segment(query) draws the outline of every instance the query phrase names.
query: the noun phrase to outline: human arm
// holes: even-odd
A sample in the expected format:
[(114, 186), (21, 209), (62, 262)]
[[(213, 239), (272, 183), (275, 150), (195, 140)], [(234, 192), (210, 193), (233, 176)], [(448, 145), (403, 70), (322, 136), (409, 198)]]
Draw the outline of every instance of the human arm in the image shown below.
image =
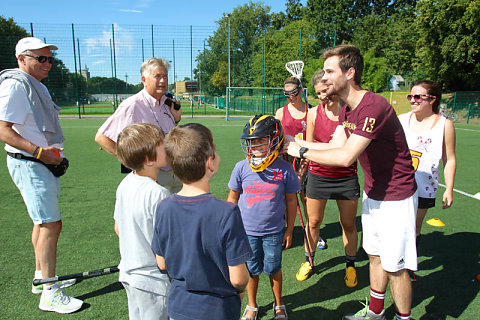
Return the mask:
[(238, 202), (240, 195), (241, 192), (240, 191), (230, 190), (229, 195), (228, 193), (227, 201), (230, 202), (237, 204), (238, 204)]
[(314, 107), (308, 110), (307, 117), (306, 135), (306, 139), (305, 140), (309, 142), (313, 142), (314, 140), (314, 135), (315, 123), (317, 111), (318, 106), (316, 107)]
[(156, 259), (157, 265), (161, 271), (165, 271), (167, 270), (164, 257), (162, 256), (156, 255)]
[(249, 278), (249, 274), (247, 269), (245, 263), (241, 263), (241, 264), (234, 266), (228, 266), (229, 272), (229, 278), (232, 285), (237, 291), (242, 299), (245, 293), (245, 289), (248, 283)]
[(456, 142), (455, 129), (452, 121), (447, 119), (445, 124), (443, 152), (442, 153), (442, 160), (444, 168), (444, 176), (446, 188), (442, 198), (443, 210), (451, 206), (453, 202), (453, 193), (454, 181), (456, 169), (456, 159), (455, 148)]
[[(304, 157), (309, 160), (325, 165), (334, 166), (347, 167), (351, 165), (367, 147), (372, 139), (370, 139), (359, 135), (353, 134), (346, 140), (346, 142), (342, 147), (325, 150), (318, 150), (310, 149), (304, 153)], [(301, 147), (298, 143), (291, 143), (288, 148), (288, 153), (292, 156), (299, 157), (299, 151)]]
[(275, 118), (281, 122), (282, 122), (283, 116), (283, 109), (284, 107), (277, 109), (275, 116)]
[(61, 163), (63, 158), (58, 155), (64, 149), (62, 148), (53, 147), (41, 148), (41, 154), (40, 149), (34, 154), (37, 146), (24, 138), (16, 132), (13, 128), (13, 123), (1, 120), (0, 121), (0, 139), (9, 145), (18, 149), (24, 150), (29, 153), (36, 157), (40, 154), (39, 160), (46, 164), (54, 164), (56, 165)]
[(112, 155), (116, 157), (116, 142), (115, 142), (102, 133), (98, 131), (95, 137), (95, 141), (105, 150)]
[[(335, 130), (333, 134), (332, 138), (329, 143), (315, 142), (307, 140), (308, 141), (301, 140), (296, 138), (295, 141), (300, 147), (305, 147), (309, 149), (316, 150), (327, 150), (337, 148), (344, 146), (347, 140), (346, 135), (342, 126), (338, 125)], [(307, 131), (308, 129), (308, 123), (307, 125)], [(308, 137), (308, 131), (307, 134)]]
[(119, 232), (118, 223), (115, 219), (114, 228), (115, 232), (117, 235), (118, 236), (119, 236)]
[(293, 234), (293, 230), (295, 222), (297, 203), (297, 193), (285, 193), (286, 209), (286, 219), (287, 225), (283, 239), (283, 246), (284, 250), (285, 250), (291, 247)]

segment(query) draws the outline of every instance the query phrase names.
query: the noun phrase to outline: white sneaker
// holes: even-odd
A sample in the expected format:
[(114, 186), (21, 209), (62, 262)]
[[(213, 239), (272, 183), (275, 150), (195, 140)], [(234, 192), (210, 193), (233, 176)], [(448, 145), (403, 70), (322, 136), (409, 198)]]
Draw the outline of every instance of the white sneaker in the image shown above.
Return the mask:
[[(75, 284), (76, 283), (76, 279), (67, 279), (69, 280), (57, 281), (56, 284), (58, 284), (60, 288), (66, 288), (71, 286)], [(31, 292), (34, 294), (39, 294), (43, 292), (43, 284), (37, 285), (36, 286), (32, 284), (32, 287)]]
[[(72, 297), (64, 293), (62, 289), (58, 288), (53, 294), (49, 293), (47, 289), (42, 293), (39, 305), (39, 309), (45, 311), (52, 311), (63, 314), (66, 314), (74, 312), (81, 308), (83, 301)], [(50, 290), (55, 290), (54, 288)]]
[(319, 238), (319, 239), (317, 243), (317, 249), (322, 250), (328, 248), (328, 246), (325, 240), (320, 237)]

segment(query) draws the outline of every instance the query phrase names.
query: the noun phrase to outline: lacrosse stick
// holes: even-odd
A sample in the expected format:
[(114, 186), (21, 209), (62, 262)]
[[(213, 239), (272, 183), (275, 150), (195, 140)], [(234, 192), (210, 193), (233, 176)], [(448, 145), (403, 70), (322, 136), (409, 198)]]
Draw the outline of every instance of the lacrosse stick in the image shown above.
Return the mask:
[[(299, 80), (302, 87), (303, 89), (303, 85), (301, 79), (303, 75), (304, 62), (300, 60), (296, 60), (298, 61), (291, 61), (287, 62), (285, 66), (292, 76), (297, 78)], [(303, 90), (304, 99), (308, 106), (308, 100), (306, 90)]]
[(310, 248), (310, 246), (308, 238), (307, 233), (303, 220), (303, 216), (300, 208), (300, 204), (299, 193), (297, 193), (297, 210), (300, 220), (303, 231), (305, 243), (307, 250), (309, 261), (310, 264), (313, 269), (313, 260)]
[(107, 268), (80, 273), (76, 273), (67, 275), (51, 277), (52, 278), (41, 279), (37, 279), (33, 280), (33, 285), (37, 286), (38, 285), (46, 283), (66, 280), (71, 279), (83, 278), (87, 278), (99, 276), (108, 274), (118, 272), (119, 270), (117, 266), (113, 266)]

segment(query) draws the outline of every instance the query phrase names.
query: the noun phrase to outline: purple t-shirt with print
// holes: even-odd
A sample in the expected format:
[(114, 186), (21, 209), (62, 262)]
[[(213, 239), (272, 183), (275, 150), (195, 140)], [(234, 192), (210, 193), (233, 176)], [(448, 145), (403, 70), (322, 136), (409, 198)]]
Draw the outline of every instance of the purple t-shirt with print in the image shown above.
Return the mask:
[(354, 133), (372, 140), (359, 157), (359, 161), (364, 172), (365, 179), (364, 190), (369, 198), (379, 201), (392, 201), (405, 199), (413, 195), (416, 190), (415, 175), (409, 150), (403, 129), (393, 108), (384, 97), (367, 91), (358, 106), (352, 110), (346, 105), (339, 113), (339, 124), (343, 126), (347, 137)]
[(238, 204), (240, 209), (246, 233), (253, 236), (261, 236), (278, 233), (284, 229), (285, 223), (286, 202), (285, 197), (285, 193), (296, 193), (300, 191), (301, 187), (296, 174), (293, 169), (292, 165), (282, 159), (278, 158), (262, 172), (253, 172), (246, 159), (238, 162), (232, 172), (228, 186), (232, 190), (241, 192)]

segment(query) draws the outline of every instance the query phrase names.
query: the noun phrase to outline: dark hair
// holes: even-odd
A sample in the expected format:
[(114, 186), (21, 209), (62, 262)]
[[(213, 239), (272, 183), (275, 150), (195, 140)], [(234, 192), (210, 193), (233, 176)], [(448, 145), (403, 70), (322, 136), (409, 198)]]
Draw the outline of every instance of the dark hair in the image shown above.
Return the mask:
[(133, 123), (124, 128), (118, 136), (116, 147), (118, 160), (127, 167), (133, 170), (139, 170), (143, 168), (146, 160), (154, 161), (157, 157), (157, 146), (164, 142), (164, 134), (161, 128), (155, 125), (147, 123)]
[(340, 46), (329, 48), (321, 55), (324, 60), (334, 56), (339, 56), (339, 65), (341, 69), (344, 73), (348, 71), (348, 69), (352, 67), (355, 69), (355, 73), (354, 80), (357, 85), (361, 85), (361, 80), (363, 72), (364, 66), (363, 56), (361, 54), (359, 49), (353, 45), (338, 45)]
[(427, 90), (427, 94), (435, 96), (436, 98), (432, 106), (432, 111), (436, 114), (440, 113), (439, 112), (439, 106), (441, 102), (442, 90), (442, 88), (440, 84), (436, 82), (429, 80), (418, 80), (420, 81), (415, 81), (412, 85), (411, 89), (412, 88), (416, 86), (420, 86)]
[(205, 165), (209, 157), (215, 157), (215, 150), (216, 150), (211, 131), (206, 127), (197, 123), (189, 123), (174, 128), (169, 132), (165, 140), (165, 149), (167, 157), (174, 173), (183, 183), (192, 183), (198, 181), (204, 177), (205, 173)]
[(317, 71), (313, 77), (312, 80), (312, 85), (315, 86), (319, 83), (320, 83), (325, 73), (326, 72), (322, 69), (318, 71)]

